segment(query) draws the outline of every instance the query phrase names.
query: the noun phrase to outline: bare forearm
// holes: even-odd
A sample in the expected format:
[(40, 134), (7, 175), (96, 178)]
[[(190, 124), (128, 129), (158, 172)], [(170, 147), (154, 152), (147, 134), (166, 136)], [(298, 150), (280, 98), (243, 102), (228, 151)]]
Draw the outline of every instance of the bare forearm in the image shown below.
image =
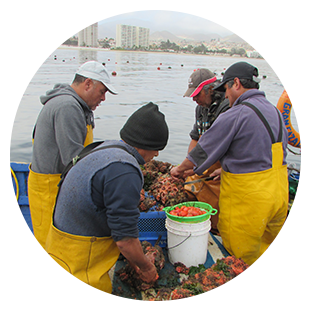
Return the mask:
[(197, 145), (198, 141), (193, 139), (192, 139), (189, 145), (188, 149), (188, 153), (190, 153), (191, 150)]
[(156, 281), (158, 277), (157, 271), (155, 265), (144, 255), (139, 239), (135, 238), (126, 238), (116, 242), (116, 243), (120, 251), (126, 258), (134, 269), (139, 275), (142, 281), (144, 281), (148, 283)]
[(117, 242), (116, 243), (120, 251), (126, 258), (129, 261), (133, 264), (137, 266), (142, 270), (144, 270), (148, 268), (150, 268), (151, 263), (146, 257), (143, 252), (139, 239), (135, 238), (127, 238), (129, 239), (124, 239)]

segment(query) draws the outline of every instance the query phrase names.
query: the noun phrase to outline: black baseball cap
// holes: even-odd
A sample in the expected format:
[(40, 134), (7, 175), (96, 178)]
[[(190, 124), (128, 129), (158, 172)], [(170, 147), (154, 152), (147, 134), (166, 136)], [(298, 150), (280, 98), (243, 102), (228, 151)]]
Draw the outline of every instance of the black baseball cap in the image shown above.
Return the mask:
[(225, 92), (225, 90), (224, 85), (229, 81), (234, 79), (235, 78), (252, 80), (259, 84), (260, 80), (258, 77), (258, 69), (250, 64), (246, 62), (239, 62), (230, 66), (226, 71), (224, 75), (221, 83), (216, 87), (213, 89), (218, 91)]

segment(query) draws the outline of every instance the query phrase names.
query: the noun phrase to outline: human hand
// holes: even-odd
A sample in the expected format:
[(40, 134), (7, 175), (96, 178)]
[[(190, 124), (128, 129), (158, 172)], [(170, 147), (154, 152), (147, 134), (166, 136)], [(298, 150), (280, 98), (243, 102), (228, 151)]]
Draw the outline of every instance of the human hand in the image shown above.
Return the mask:
[(185, 179), (189, 176), (191, 176), (195, 174), (194, 170), (193, 169), (189, 169), (189, 170), (184, 171), (183, 178)]
[(137, 267), (136, 272), (138, 273), (140, 278), (143, 282), (150, 283), (155, 282), (159, 277), (156, 268), (154, 264), (150, 263), (150, 267), (143, 270)]
[(179, 166), (175, 166), (177, 167), (173, 167), (170, 171), (170, 176), (171, 174), (172, 178), (177, 179), (179, 179), (183, 177), (184, 172), (179, 169)]
[(220, 180), (221, 178), (221, 172), (222, 168), (219, 168), (215, 170), (214, 169), (213, 173), (210, 174), (210, 177), (214, 177), (213, 180)]

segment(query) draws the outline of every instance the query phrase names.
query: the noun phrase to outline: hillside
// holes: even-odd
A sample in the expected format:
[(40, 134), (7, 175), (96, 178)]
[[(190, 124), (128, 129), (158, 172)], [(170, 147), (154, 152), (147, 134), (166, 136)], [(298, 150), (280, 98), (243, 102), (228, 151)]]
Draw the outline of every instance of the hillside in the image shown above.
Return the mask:
[(157, 31), (151, 34), (150, 35), (150, 41), (166, 41), (168, 40), (172, 42), (177, 42), (181, 40), (182, 39), (178, 37), (167, 31)]
[(201, 42), (203, 41), (205, 42), (210, 41), (213, 39), (218, 39), (222, 38), (217, 34), (215, 34), (209, 33), (211, 34), (193, 33), (182, 33), (179, 35), (175, 35), (170, 32), (166, 31), (156, 31), (150, 35), (150, 40), (153, 41), (167, 41), (169, 38), (169, 41), (177, 43), (178, 42), (186, 40), (187, 41), (197, 42)]
[(256, 43), (259, 42), (271, 42), (281, 44), (303, 44), (303, 30), (291, 31), (287, 30), (269, 29), (265, 29), (249, 28), (224, 38), (223, 37), (222, 41), (239, 42), (247, 43), (252, 42)]

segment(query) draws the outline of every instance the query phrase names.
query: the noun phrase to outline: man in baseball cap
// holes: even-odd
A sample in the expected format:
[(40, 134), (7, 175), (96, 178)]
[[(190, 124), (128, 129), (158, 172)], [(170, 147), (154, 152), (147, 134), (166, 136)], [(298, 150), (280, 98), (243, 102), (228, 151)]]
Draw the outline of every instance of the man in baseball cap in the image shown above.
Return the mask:
[(202, 134), (208, 129), (209, 129), (219, 114), (225, 111), (229, 108), (228, 102), (225, 98), (223, 93), (214, 90), (219, 83), (216, 78), (215, 74), (208, 69), (204, 68), (197, 68), (191, 75), (188, 82), (188, 88), (183, 97), (189, 97), (193, 99), (197, 104), (196, 109), (196, 121), (193, 129), (190, 134), (191, 138), (197, 141)]
[(68, 163), (87, 145), (93, 142), (94, 117), (93, 112), (106, 97), (106, 91), (116, 95), (117, 93), (111, 84), (107, 70), (103, 65), (95, 61), (88, 61), (81, 66), (77, 71), (71, 84), (63, 83), (56, 84), (53, 89), (49, 90), (43, 95), (40, 98), (43, 107), (38, 117), (33, 134), (33, 146), (32, 161), (28, 181), (28, 194), (31, 213), (35, 236), (44, 248), (52, 217), (52, 212), (58, 190), (57, 184), (59, 183), (61, 173)]
[[(191, 141), (188, 149), (188, 153), (196, 146), (198, 141), (202, 134), (208, 130), (219, 115), (229, 109), (229, 101), (226, 100), (223, 92), (215, 91), (214, 88), (220, 83), (213, 72), (205, 68), (199, 68), (192, 73), (189, 79), (188, 88), (183, 97), (191, 97), (197, 104), (195, 112), (195, 122), (190, 133)], [(199, 201), (211, 203), (214, 208), (218, 209), (218, 201), (220, 182), (218, 181), (202, 181), (198, 183), (199, 190), (196, 190), (195, 184), (185, 185), (185, 188), (193, 193)], [(217, 226), (218, 216), (214, 216), (211, 218), (212, 230), (213, 234), (217, 232)], [(205, 173), (208, 175), (221, 166), (219, 162), (212, 167)], [(188, 182), (196, 180), (197, 176), (188, 177)], [(201, 191), (201, 182), (205, 183)]]
[(223, 77), (222, 81), (215, 89), (219, 91), (225, 92), (225, 84), (230, 81), (235, 79), (236, 77), (240, 79), (244, 79), (252, 81), (258, 84), (261, 80), (258, 77), (258, 69), (252, 65), (246, 62), (239, 62), (230, 66), (226, 71)]
[(218, 160), (221, 162), (222, 169), (214, 172), (211, 176), (220, 177), (221, 181), (219, 204), (220, 214), (217, 226), (221, 236), (224, 246), (229, 253), (244, 260), (249, 265), (253, 264), (266, 250), (273, 241), (281, 229), (287, 217), (288, 191), (287, 162), (286, 162), (288, 135), (281, 113), (272, 103), (268, 101), (264, 92), (259, 90), (258, 69), (247, 62), (238, 62), (229, 67), (224, 75), (223, 80), (217, 89), (225, 89), (225, 96), (229, 99), (231, 108), (220, 116), (210, 129), (201, 136), (196, 146), (188, 155), (181, 164), (171, 169), (170, 173), (173, 177), (180, 178), (195, 174), (201, 175)]
[(98, 62), (94, 61), (88, 61), (81, 66), (76, 73), (77, 74), (81, 76), (95, 80), (101, 82), (107, 88), (109, 92), (113, 94), (117, 94), (117, 92), (111, 84), (111, 82), (108, 73), (106, 69), (103, 65)]
[(217, 80), (215, 74), (210, 71), (210, 70), (202, 68), (203, 69), (198, 69), (194, 71), (191, 75), (189, 79), (189, 83), (188, 88), (184, 95), (184, 97), (193, 97), (197, 95), (202, 89), (205, 86), (215, 82)]

